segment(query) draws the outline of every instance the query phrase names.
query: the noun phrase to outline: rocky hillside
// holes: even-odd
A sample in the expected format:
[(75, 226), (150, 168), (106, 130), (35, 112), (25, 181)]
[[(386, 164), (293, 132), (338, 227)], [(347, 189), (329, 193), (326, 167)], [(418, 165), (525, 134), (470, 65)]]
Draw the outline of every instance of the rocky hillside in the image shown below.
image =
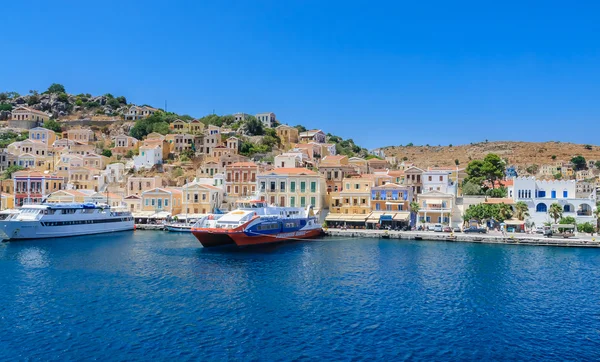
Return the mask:
[(6, 92), (0, 93), (0, 120), (6, 120), (10, 114), (10, 110), (20, 106), (24, 106), (49, 113), (53, 119), (90, 118), (104, 117), (105, 118), (116, 117), (122, 114), (128, 107), (126, 98), (122, 96), (118, 97), (108, 94), (97, 96), (93, 96), (90, 94), (69, 94), (64, 91), (64, 86), (56, 85), (62, 87), (55, 91), (47, 91), (41, 94), (36, 91), (32, 91), (27, 95), (20, 95), (14, 92)]
[(403, 161), (414, 163), (422, 167), (447, 166), (454, 166), (457, 159), (461, 166), (466, 166), (472, 159), (480, 159), (489, 153), (494, 153), (507, 160), (508, 164), (516, 166), (523, 169), (531, 165), (551, 164), (557, 161), (570, 161), (574, 156), (581, 155), (587, 160), (600, 160), (600, 146), (595, 146), (579, 144), (556, 142), (546, 142), (540, 143), (526, 142), (498, 141), (496, 142), (486, 142), (454, 146), (394, 146), (385, 148), (385, 156), (396, 156), (399, 163)]

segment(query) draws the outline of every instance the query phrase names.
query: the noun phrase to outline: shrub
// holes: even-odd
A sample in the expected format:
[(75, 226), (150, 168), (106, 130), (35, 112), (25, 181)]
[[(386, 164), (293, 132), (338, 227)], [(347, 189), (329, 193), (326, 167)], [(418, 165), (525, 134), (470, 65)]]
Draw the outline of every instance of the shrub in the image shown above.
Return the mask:
[(65, 87), (62, 85), (60, 84), (54, 83), (50, 85), (47, 91), (49, 93), (66, 93)]
[(69, 96), (65, 93), (60, 93), (57, 98), (60, 102), (68, 103), (69, 99)]
[(114, 98), (110, 98), (107, 103), (109, 106), (115, 109), (120, 107), (120, 104), (118, 100)]
[(583, 147), (587, 150), (591, 150), (593, 149), (592, 145), (587, 144)]
[(45, 121), (42, 127), (53, 131), (58, 133), (62, 132), (62, 126), (55, 120), (51, 120)]
[(1, 104), (0, 105), (0, 111), (12, 111), (12, 106), (11, 104), (7, 104), (3, 103)]
[(85, 107), (89, 109), (90, 108), (95, 108), (100, 106), (101, 105), (97, 102), (86, 102), (85, 105)]
[(104, 149), (101, 154), (104, 156), (109, 157), (109, 158), (112, 157), (112, 151), (109, 149)]
[(83, 104), (83, 101), (81, 99), (77, 99), (75, 102), (75, 105), (80, 106), (84, 105)]

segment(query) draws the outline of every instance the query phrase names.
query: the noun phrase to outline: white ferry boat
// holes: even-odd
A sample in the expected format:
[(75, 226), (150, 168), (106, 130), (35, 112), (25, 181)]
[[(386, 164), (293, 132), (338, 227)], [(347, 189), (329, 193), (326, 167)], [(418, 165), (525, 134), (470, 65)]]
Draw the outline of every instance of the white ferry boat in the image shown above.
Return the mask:
[(111, 210), (109, 206), (105, 204), (81, 203), (50, 203), (38, 205), (24, 205), (17, 213), (11, 214), (3, 220), (0, 220), (0, 239), (8, 240), (50, 238), (106, 233), (130, 230), (134, 230), (134, 220), (130, 212)]

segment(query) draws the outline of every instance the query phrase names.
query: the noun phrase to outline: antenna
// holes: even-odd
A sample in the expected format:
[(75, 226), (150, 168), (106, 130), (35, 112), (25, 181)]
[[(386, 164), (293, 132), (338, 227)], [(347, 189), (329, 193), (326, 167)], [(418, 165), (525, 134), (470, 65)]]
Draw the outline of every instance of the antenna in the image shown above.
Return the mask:
[(167, 100), (165, 100), (165, 113), (167, 113)]

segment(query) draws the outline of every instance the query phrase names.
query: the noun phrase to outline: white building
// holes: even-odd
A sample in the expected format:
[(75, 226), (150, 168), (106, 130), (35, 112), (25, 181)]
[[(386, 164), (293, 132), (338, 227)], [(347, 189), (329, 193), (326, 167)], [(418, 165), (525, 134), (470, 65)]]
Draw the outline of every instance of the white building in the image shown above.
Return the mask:
[(302, 166), (302, 160), (301, 153), (283, 153), (283, 154), (275, 156), (274, 161), (274, 168), (294, 168)]
[(134, 157), (134, 167), (136, 170), (142, 168), (146, 168), (150, 169), (155, 165), (162, 164), (162, 149), (157, 145), (152, 146), (144, 146), (140, 147), (139, 151), (139, 155)]
[(429, 170), (427, 171), (423, 171), (422, 176), (423, 192), (432, 191), (438, 191), (442, 193), (456, 195), (456, 185), (451, 181), (450, 176), (450, 172), (443, 170)]
[(595, 190), (586, 198), (577, 198), (576, 193), (576, 181), (572, 180), (538, 180), (534, 177), (515, 177), (513, 186), (508, 188), (508, 196), (512, 198), (516, 202), (522, 201), (528, 205), (530, 215), (528, 220), (538, 226), (542, 225), (547, 222), (554, 222), (547, 212), (553, 203), (558, 203), (563, 210), (563, 217), (570, 216), (574, 217), (578, 223), (588, 222), (595, 223), (593, 212), (595, 208), (596, 200), (596, 194)]
[(265, 112), (267, 113), (260, 113), (255, 115), (256, 118), (267, 128), (273, 128), (273, 126), (276, 120), (276, 117), (274, 113), (270, 112)]

